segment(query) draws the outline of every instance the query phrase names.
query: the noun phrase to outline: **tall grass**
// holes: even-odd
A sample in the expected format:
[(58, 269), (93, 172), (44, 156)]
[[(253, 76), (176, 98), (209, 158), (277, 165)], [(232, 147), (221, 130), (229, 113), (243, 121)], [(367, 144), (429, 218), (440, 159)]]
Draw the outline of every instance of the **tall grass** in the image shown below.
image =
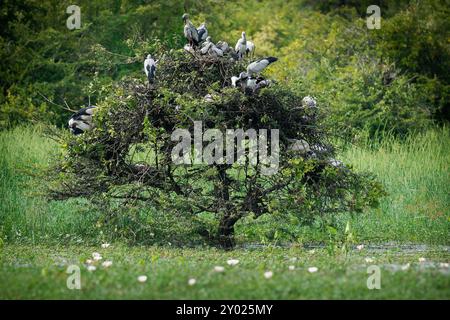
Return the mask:
[(375, 174), (389, 194), (381, 200), (379, 208), (366, 210), (362, 213), (343, 213), (326, 220), (319, 216), (312, 225), (299, 226), (299, 222), (293, 216), (283, 221), (278, 217), (262, 217), (255, 225), (245, 224), (239, 225), (243, 233), (267, 242), (292, 238), (302, 242), (326, 242), (334, 237), (327, 232), (330, 225), (337, 229), (341, 234), (349, 222), (357, 242), (384, 243), (389, 242), (442, 244), (450, 244), (450, 129), (445, 127), (431, 129), (424, 133), (416, 133), (402, 139), (398, 139), (388, 133), (373, 140), (368, 139), (358, 145), (344, 148), (338, 158), (358, 171), (367, 171)]
[(86, 212), (79, 201), (68, 201), (63, 203), (49, 202), (43, 197), (39, 185), (40, 177), (36, 179), (32, 177), (41, 173), (47, 167), (51, 158), (56, 155), (59, 146), (53, 141), (44, 137), (40, 126), (27, 126), (25, 127), (17, 127), (9, 131), (1, 131), (0, 136), (0, 237), (10, 242), (38, 242), (43, 241), (58, 242), (62, 239), (78, 241), (83, 241), (82, 235), (93, 235), (91, 226), (95, 223), (95, 218), (90, 212)]
[(450, 243), (450, 133), (448, 126), (440, 129), (435, 129), (422, 133), (413, 134), (400, 141), (390, 135), (383, 136), (377, 143), (367, 140), (364, 146), (350, 148), (341, 155), (345, 161), (352, 164), (357, 170), (365, 170), (376, 174), (387, 190), (389, 195), (383, 199), (379, 208), (354, 217), (352, 222), (358, 233), (369, 239), (398, 240), (439, 243)]
[[(412, 135), (405, 140), (400, 141), (390, 136), (385, 136), (376, 146), (368, 140), (364, 146), (350, 148), (343, 152), (340, 158), (358, 170), (369, 171), (375, 174), (384, 185), (389, 195), (382, 199), (380, 207), (360, 214), (345, 213), (336, 217), (336, 227), (343, 230), (348, 221), (359, 242), (409, 242), (443, 244), (449, 244), (450, 218), (450, 130), (446, 128), (431, 130), (425, 133)], [(58, 151), (58, 146), (52, 141), (42, 136), (42, 128), (38, 126), (28, 126), (0, 132), (0, 238), (10, 243), (98, 243), (106, 236), (98, 225), (102, 215), (94, 210), (86, 201), (76, 199), (62, 202), (47, 201), (39, 192), (39, 184), (41, 177), (33, 179), (33, 173), (40, 173)], [(256, 220), (250, 219), (239, 224), (237, 228), (238, 238), (242, 241), (279, 241), (297, 240), (308, 242), (326, 241), (329, 237), (320, 219), (312, 225), (299, 225), (298, 221), (290, 217), (286, 220), (279, 217), (264, 216)], [(174, 222), (157, 213), (146, 212), (139, 222), (149, 224), (155, 231), (155, 240), (159, 241), (172, 233), (180, 233), (184, 226), (175, 227)], [(123, 234), (108, 234), (108, 241), (118, 240)], [(123, 224), (127, 223), (125, 217)]]

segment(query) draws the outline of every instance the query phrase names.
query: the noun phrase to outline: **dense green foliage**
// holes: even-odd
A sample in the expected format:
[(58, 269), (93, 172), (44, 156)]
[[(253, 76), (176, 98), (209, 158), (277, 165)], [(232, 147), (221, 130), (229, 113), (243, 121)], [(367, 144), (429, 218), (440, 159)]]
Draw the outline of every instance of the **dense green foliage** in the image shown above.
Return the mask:
[[(368, 30), (366, 26), (366, 8), (370, 1), (286, 1), (280, 0), (264, 1), (250, 0), (237, 4), (233, 1), (145, 1), (117, 0), (81, 1), (82, 29), (70, 31), (65, 27), (67, 1), (2, 1), (0, 13), (2, 28), (0, 32), (0, 125), (3, 129), (31, 119), (43, 119), (63, 126), (69, 112), (60, 107), (68, 105), (75, 110), (83, 105), (99, 103), (109, 91), (112, 83), (126, 76), (142, 77), (142, 62), (146, 53), (154, 51), (156, 38), (171, 48), (180, 48), (183, 42), (181, 16), (184, 11), (190, 12), (196, 24), (207, 20), (213, 41), (225, 40), (233, 45), (243, 29), (255, 43), (257, 55), (276, 55), (281, 59), (271, 72), (272, 76), (294, 87), (300, 95), (315, 95), (330, 116), (327, 121), (342, 134), (352, 137), (364, 128), (374, 133), (383, 129), (402, 135), (412, 130), (421, 130), (435, 121), (441, 122), (449, 120), (449, 81), (448, 72), (450, 65), (448, 40), (449, 34), (449, 8), (445, 1), (380, 1), (382, 20), (381, 30)], [(43, 96), (56, 103), (59, 107), (46, 100)]]

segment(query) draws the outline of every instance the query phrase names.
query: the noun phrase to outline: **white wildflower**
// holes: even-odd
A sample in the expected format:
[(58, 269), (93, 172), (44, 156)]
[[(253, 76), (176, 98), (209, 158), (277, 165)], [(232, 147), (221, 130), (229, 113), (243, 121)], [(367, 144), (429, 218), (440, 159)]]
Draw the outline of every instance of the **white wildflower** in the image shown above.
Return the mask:
[(235, 259), (229, 259), (228, 261), (227, 259), (227, 264), (231, 266), (237, 265), (239, 262), (239, 260)]
[(97, 261), (102, 259), (102, 258), (100, 254), (101, 253), (95, 252), (92, 254), (94, 260)]
[(406, 264), (401, 266), (401, 270), (405, 271), (409, 269), (410, 267), (410, 263), (408, 263)]
[(224, 272), (225, 268), (222, 266), (215, 266), (214, 269), (215, 272)]
[(111, 266), (112, 265), (112, 261), (107, 260), (103, 262), (102, 265), (103, 267), (107, 268)]

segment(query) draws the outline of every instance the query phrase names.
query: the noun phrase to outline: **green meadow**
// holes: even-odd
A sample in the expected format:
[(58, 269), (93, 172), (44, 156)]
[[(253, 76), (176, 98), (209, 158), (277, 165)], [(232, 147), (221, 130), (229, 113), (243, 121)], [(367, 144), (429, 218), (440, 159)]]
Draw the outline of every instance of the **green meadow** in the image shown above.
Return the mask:
[[(142, 213), (131, 221), (122, 220), (113, 230), (102, 223), (102, 215), (83, 200), (47, 201), (41, 185), (42, 174), (52, 158), (60, 153), (58, 145), (44, 135), (42, 126), (22, 126), (0, 133), (0, 269), (0, 298), (12, 299), (21, 298), (123, 298), (188, 299), (229, 298), (240, 299), (367, 298), (450, 298), (449, 260), (450, 194), (449, 145), (450, 133), (447, 127), (409, 136), (405, 141), (386, 137), (377, 145), (369, 142), (343, 148), (339, 159), (359, 170), (369, 170), (377, 175), (387, 191), (378, 208), (358, 214), (340, 214), (331, 222), (324, 218), (318, 218), (310, 224), (303, 224), (290, 218), (266, 217), (244, 220), (237, 227), (238, 248), (230, 252), (208, 247), (189, 230), (190, 226), (176, 219), (150, 212)], [(66, 285), (68, 265), (80, 266), (82, 290), (69, 290)], [(378, 265), (381, 271), (381, 290), (367, 289), (367, 265)], [(136, 222), (149, 222), (146, 230), (147, 238), (139, 239), (124, 231)], [(99, 252), (103, 259), (94, 263), (96, 271), (88, 271), (86, 260), (92, 259), (92, 252)], [(227, 264), (228, 259), (236, 259), (240, 262), (233, 267)], [(141, 284), (136, 278), (147, 274), (148, 280)], [(214, 272), (214, 266), (224, 266), (224, 272)], [(267, 280), (263, 274), (272, 270), (273, 276)], [(106, 268), (100, 264), (110, 260), (113, 264)], [(187, 285), (190, 278), (196, 279), (195, 285)], [(313, 273), (307, 271), (311, 266), (319, 269)], [(101, 248), (102, 243), (111, 243), (108, 248)]]

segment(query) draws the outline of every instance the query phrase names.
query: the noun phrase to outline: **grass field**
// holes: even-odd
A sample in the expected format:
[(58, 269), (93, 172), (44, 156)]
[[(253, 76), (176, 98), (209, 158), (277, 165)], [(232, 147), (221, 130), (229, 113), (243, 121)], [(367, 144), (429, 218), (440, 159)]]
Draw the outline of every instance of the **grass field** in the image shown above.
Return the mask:
[[(347, 255), (330, 256), (325, 250), (305, 250), (301, 248), (269, 248), (228, 252), (215, 249), (200, 249), (149, 247), (131, 247), (114, 244), (108, 248), (76, 246), (31, 247), (12, 245), (6, 247), (2, 254), (2, 264), (0, 276), (0, 297), (11, 299), (61, 298), (68, 299), (128, 298), (133, 299), (322, 299), (330, 298), (339, 299), (361, 298), (368, 299), (396, 298), (401, 299), (448, 299), (450, 287), (449, 268), (439, 264), (448, 260), (448, 252), (437, 249), (415, 254), (401, 254), (394, 252), (379, 254), (365, 250), (355, 251)], [(66, 285), (68, 275), (65, 270), (70, 263), (81, 267), (81, 290), (69, 290)], [(381, 290), (371, 290), (367, 289), (368, 265), (379, 265), (381, 270)], [(110, 260), (113, 264), (106, 269), (97, 262), (95, 271), (88, 271), (85, 262), (93, 252), (99, 252), (104, 260)], [(240, 262), (232, 267), (227, 264), (227, 259), (236, 259)], [(137, 279), (141, 275), (147, 275), (147, 281), (141, 284)], [(224, 266), (224, 272), (214, 272), (214, 266)], [(263, 274), (268, 271), (274, 272), (272, 278), (266, 279)], [(314, 266), (319, 270), (313, 274), (307, 270)], [(193, 278), (197, 281), (194, 285), (189, 285), (188, 281)], [(428, 261), (418, 262), (420, 257), (425, 257)], [(373, 262), (365, 262), (368, 256)], [(289, 270), (289, 266), (294, 266), (295, 270)]]
[[(237, 226), (237, 239), (241, 247), (231, 252), (225, 252), (205, 246), (190, 235), (189, 226), (175, 219), (149, 212), (136, 218), (140, 224), (146, 223), (143, 233), (153, 234), (144, 241), (120, 230), (113, 232), (99, 223), (100, 215), (83, 200), (73, 200), (62, 202), (49, 202), (42, 197), (38, 178), (32, 176), (41, 172), (59, 149), (51, 140), (44, 138), (39, 127), (21, 127), (0, 133), (0, 294), (0, 298), (260, 298), (287, 299), (314, 298), (450, 298), (450, 282), (448, 265), (450, 254), (447, 247), (450, 243), (450, 132), (448, 128), (431, 130), (423, 134), (411, 136), (403, 142), (387, 137), (381, 145), (353, 147), (343, 152), (340, 158), (360, 170), (368, 170), (376, 174), (385, 186), (388, 194), (380, 203), (380, 207), (357, 215), (348, 213), (335, 217), (334, 226), (341, 235), (346, 225), (350, 224), (354, 239), (350, 246), (362, 243), (367, 245), (392, 243), (390, 249), (380, 251), (350, 250), (345, 254), (338, 247), (342, 244), (326, 230), (330, 221), (318, 219), (311, 225), (301, 225), (292, 217), (263, 217), (255, 221), (244, 221)], [(66, 286), (66, 269), (69, 264), (80, 265), (82, 275), (82, 290), (68, 290)], [(379, 265), (382, 272), (382, 290), (367, 290), (367, 264)], [(106, 269), (97, 264), (97, 271), (87, 271), (85, 262), (94, 252), (100, 252), (105, 260), (112, 260), (112, 266)], [(396, 250), (396, 244), (427, 244), (425, 251), (408, 251)], [(323, 247), (312, 252), (301, 245), (319, 242)], [(239, 265), (231, 267), (225, 263), (230, 258), (240, 259)], [(143, 273), (149, 277), (146, 283), (139, 283), (136, 278)], [(243, 244), (255, 242), (264, 243), (263, 247), (247, 247)], [(216, 265), (225, 266), (225, 273), (213, 272)], [(308, 273), (307, 268), (315, 266), (320, 270), (315, 273)], [(263, 275), (267, 271), (273, 271), (273, 277), (267, 280)], [(99, 248), (104, 241), (112, 244), (108, 249)], [(192, 287), (187, 284), (189, 277), (198, 281)], [(273, 245), (288, 242), (291, 246), (279, 247)], [(186, 248), (181, 245), (195, 245), (195, 248)], [(421, 257), (427, 258), (426, 262), (418, 262)], [(287, 269), (292, 264), (296, 270)], [(411, 267), (402, 269), (409, 262)], [(122, 224), (124, 230), (130, 225)], [(368, 257), (374, 262), (365, 262)]]

